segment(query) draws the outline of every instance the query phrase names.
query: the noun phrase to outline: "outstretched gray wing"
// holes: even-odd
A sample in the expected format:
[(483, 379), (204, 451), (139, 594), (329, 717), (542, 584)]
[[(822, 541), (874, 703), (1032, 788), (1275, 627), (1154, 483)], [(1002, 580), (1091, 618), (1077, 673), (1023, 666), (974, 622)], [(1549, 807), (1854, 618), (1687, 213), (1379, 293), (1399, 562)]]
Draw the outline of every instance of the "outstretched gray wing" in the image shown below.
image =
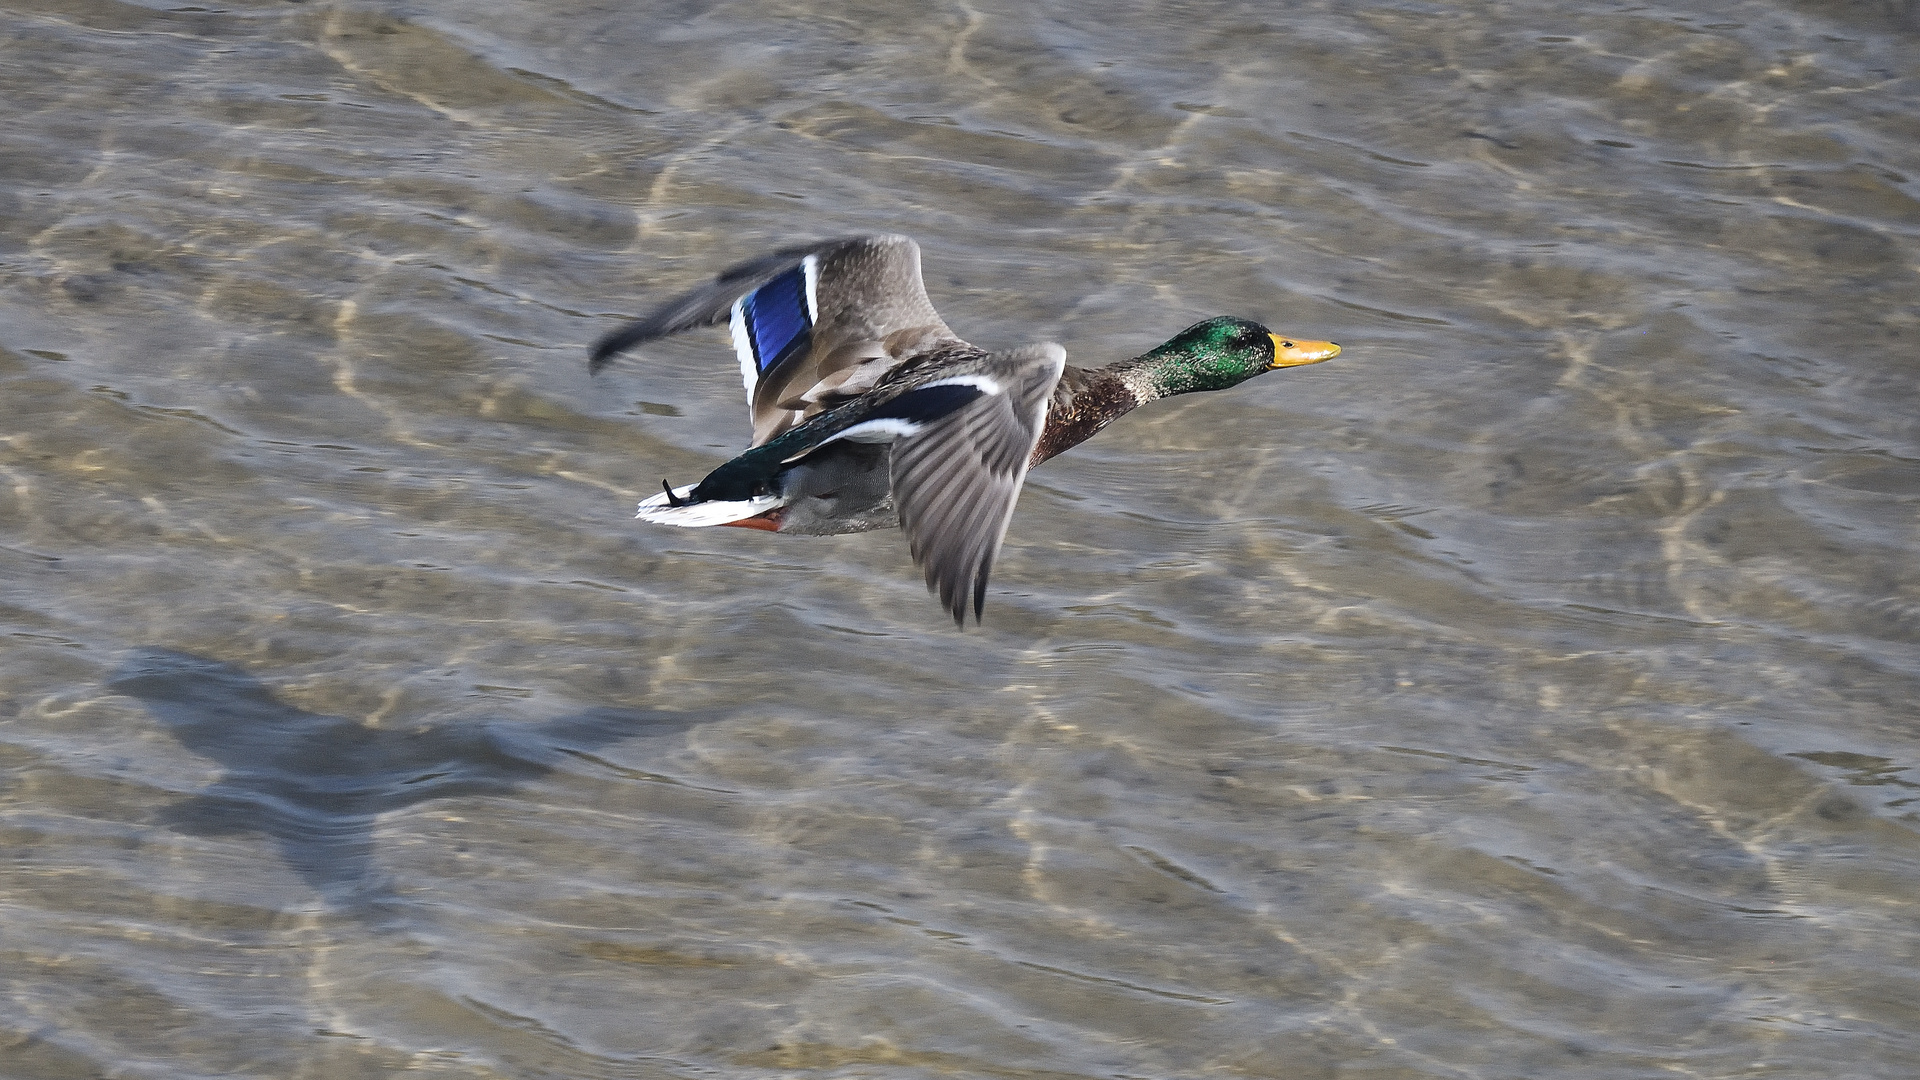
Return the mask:
[(804, 257), (857, 241), (841, 240), (786, 248), (728, 268), (711, 282), (676, 298), (639, 319), (602, 337), (591, 350), (590, 373), (598, 373), (619, 353), (639, 344), (695, 328), (717, 325), (727, 321), (734, 303), (799, 265)]
[(1059, 344), (1045, 343), (992, 355), (921, 387), (921, 391), (946, 385), (972, 386), (985, 392), (894, 443), (892, 466), (893, 497), (915, 561), (922, 566), (929, 587), (962, 625), (970, 599), (977, 620), (981, 615), (989, 573), (999, 551), (1034, 448), (1044, 426), (1048, 402), (1064, 368), (1065, 352)]
[(752, 445), (759, 446), (809, 417), (872, 390), (885, 375), (907, 359), (957, 339), (932, 307), (922, 283), (918, 246), (908, 236), (888, 235), (844, 239), (787, 248), (728, 269), (712, 282), (675, 299), (637, 321), (603, 338), (594, 348), (589, 367), (596, 372), (623, 349), (688, 329), (728, 323), (748, 396), (754, 431)]

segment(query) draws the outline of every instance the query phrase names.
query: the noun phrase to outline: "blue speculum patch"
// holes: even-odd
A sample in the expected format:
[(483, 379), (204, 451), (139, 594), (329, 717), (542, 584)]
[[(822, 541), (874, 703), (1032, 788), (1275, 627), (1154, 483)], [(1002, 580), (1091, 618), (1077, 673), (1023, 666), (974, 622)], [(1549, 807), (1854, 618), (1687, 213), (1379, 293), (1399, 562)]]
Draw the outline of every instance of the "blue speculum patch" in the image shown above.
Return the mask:
[(805, 272), (803, 267), (797, 267), (758, 289), (747, 298), (742, 306), (748, 339), (751, 343), (758, 373), (762, 376), (795, 354), (805, 352), (810, 346), (810, 327), (805, 296)]

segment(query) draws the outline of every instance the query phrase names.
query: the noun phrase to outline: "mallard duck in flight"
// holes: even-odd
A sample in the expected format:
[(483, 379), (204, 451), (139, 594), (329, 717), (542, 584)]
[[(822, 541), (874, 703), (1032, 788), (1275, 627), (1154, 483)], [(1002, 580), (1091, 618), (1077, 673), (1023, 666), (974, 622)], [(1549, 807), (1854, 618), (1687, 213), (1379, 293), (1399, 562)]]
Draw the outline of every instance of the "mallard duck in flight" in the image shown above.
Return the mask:
[(596, 373), (623, 349), (685, 330), (729, 322), (752, 416), (752, 446), (695, 485), (667, 490), (639, 504), (639, 519), (688, 528), (723, 525), (820, 536), (901, 526), (931, 590), (962, 626), (969, 603), (980, 619), (988, 577), (1028, 469), (1079, 443), (1148, 400), (1197, 391), (1226, 389), (1267, 370), (1323, 362), (1341, 351), (1331, 342), (1285, 338), (1247, 320), (1223, 317), (1202, 321), (1139, 357), (1092, 369), (1069, 367), (1062, 347), (1050, 341), (991, 353), (957, 338), (933, 308), (923, 286), (918, 245), (903, 235), (849, 238), (787, 248), (738, 265), (596, 343), (589, 366)]

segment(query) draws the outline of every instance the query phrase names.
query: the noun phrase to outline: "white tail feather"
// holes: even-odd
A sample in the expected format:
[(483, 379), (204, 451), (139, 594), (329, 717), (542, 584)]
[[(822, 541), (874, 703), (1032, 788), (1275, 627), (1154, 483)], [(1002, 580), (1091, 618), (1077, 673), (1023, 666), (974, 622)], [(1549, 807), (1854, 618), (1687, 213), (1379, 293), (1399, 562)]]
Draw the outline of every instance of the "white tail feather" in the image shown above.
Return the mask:
[[(673, 506), (665, 491), (639, 503), (637, 518), (651, 523), (693, 528), (725, 525), (761, 514), (781, 504), (781, 499), (776, 496), (764, 496), (738, 501), (708, 501), (679, 506)], [(673, 499), (686, 499), (697, 485), (689, 485), (673, 491)]]

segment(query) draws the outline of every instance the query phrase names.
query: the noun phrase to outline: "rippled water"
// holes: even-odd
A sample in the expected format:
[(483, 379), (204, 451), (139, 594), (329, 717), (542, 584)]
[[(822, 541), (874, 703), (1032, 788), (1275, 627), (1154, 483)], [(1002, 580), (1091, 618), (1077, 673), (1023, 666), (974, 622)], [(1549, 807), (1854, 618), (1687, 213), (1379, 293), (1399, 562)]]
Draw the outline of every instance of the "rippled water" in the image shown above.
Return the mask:
[[(57, 0), (0, 10), (0, 689), (0, 1074), (10, 1077), (688, 1076), (1905, 1077), (1920, 1075), (1920, 282), (1920, 15), (1910, 3), (1486, 4), (497, 4), (144, 6), (107, 0)], [(665, 477), (691, 483), (747, 437), (733, 361), (719, 331), (662, 345), (590, 380), (585, 344), (661, 297), (780, 242), (873, 230), (915, 234), (942, 314), (977, 344), (1059, 339), (1082, 364), (1129, 356), (1203, 315), (1238, 314), (1346, 347), (1338, 361), (1148, 408), (1031, 476), (978, 629), (954, 631), (891, 532), (823, 539), (644, 528), (630, 508)]]

